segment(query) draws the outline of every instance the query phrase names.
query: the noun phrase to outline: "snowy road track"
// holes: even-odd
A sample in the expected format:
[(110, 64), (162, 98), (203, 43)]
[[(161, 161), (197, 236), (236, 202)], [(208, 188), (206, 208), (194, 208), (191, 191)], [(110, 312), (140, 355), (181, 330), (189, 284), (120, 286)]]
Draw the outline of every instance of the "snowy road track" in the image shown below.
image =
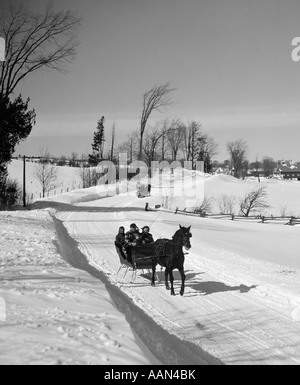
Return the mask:
[[(259, 224), (236, 223), (196, 218), (180, 217), (170, 213), (145, 212), (143, 209), (145, 202), (134, 197), (120, 196), (74, 205), (74, 209), (56, 211), (56, 216), (63, 224), (91, 265), (104, 273), (109, 282), (117, 287), (161, 327), (182, 340), (193, 344), (226, 364), (293, 365), (300, 365), (300, 271), (297, 262), (288, 267), (270, 262), (273, 253), (276, 262), (276, 253), (286, 253), (288, 261), (293, 260), (294, 247), (287, 247), (279, 238), (284, 230), (289, 245), (299, 244), (299, 228), (291, 228), (265, 227)], [(179, 294), (180, 280), (176, 270), (175, 277), (175, 290), (177, 295), (173, 297), (165, 290), (163, 273), (161, 273), (161, 281), (155, 288), (151, 287), (149, 279), (139, 273), (135, 282), (130, 284), (130, 273), (124, 277), (123, 271), (117, 276), (119, 261), (114, 248), (114, 238), (120, 225), (127, 227), (134, 221), (138, 226), (153, 223), (151, 231), (155, 238), (172, 236), (180, 224), (192, 225), (193, 238), (191, 252), (186, 257), (185, 269), (187, 278), (185, 294), (182, 298)], [(263, 238), (264, 242), (255, 242), (257, 238)]]

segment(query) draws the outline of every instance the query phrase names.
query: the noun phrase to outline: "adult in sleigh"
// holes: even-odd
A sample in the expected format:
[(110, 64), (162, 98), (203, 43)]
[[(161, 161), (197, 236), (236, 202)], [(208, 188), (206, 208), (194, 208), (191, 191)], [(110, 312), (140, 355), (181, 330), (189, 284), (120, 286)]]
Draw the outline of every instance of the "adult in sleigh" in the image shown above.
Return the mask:
[(141, 233), (135, 223), (130, 225), (130, 229), (126, 234), (123, 226), (119, 230), (119, 234), (117, 235), (115, 244), (121, 263), (121, 267), (130, 267), (134, 270), (139, 269), (152, 269), (152, 263), (153, 249), (151, 246), (154, 242), (153, 236), (150, 232), (149, 226), (144, 226)]

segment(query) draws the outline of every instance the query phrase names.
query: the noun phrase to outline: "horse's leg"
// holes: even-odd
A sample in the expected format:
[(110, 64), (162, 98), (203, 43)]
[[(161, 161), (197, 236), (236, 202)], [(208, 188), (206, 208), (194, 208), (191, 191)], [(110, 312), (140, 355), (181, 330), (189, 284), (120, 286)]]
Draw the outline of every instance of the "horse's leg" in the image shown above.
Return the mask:
[(156, 265), (153, 261), (152, 266), (152, 275), (151, 286), (155, 287), (153, 286), (155, 286), (155, 281), (156, 269)]
[(180, 273), (182, 282), (180, 293), (181, 297), (184, 293), (185, 287), (185, 281), (186, 277), (184, 273), (184, 269), (182, 268), (180, 269), (178, 269)]
[(170, 290), (169, 282), (168, 281), (168, 277), (169, 273), (167, 267), (165, 270), (165, 285), (167, 290)]
[(171, 291), (171, 295), (175, 296), (174, 285), (174, 281), (173, 272), (174, 271), (170, 270), (170, 275)]

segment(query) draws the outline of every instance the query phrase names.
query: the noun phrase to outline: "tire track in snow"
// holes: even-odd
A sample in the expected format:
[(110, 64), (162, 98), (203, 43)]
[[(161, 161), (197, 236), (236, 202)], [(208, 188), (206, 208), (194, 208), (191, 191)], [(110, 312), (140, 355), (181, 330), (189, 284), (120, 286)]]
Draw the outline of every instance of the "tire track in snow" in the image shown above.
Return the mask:
[[(120, 290), (114, 285), (110, 281), (107, 276), (90, 265), (86, 257), (78, 247), (79, 245), (77, 239), (72, 238), (80, 235), (73, 226), (68, 229), (63, 225), (62, 218), (67, 222), (70, 220), (70, 213), (56, 214), (60, 219), (55, 219), (58, 237), (65, 250), (65, 257), (74, 267), (82, 269), (104, 282), (108, 290), (118, 309), (123, 312), (134, 331), (144, 343), (151, 352), (155, 356), (164, 364), (188, 365), (192, 364), (199, 365), (222, 365), (221, 361), (202, 350), (199, 346), (192, 344), (187, 341), (183, 341), (172, 335), (153, 321), (140, 307), (136, 306), (128, 295)], [(84, 247), (89, 253), (90, 247), (85, 244)]]
[[(121, 213), (117, 212), (106, 215), (105, 226), (99, 222), (93, 226), (89, 225), (89, 231), (105, 238), (104, 246), (101, 250), (101, 257), (96, 257), (99, 253), (98, 248), (93, 244), (82, 233), (82, 226), (79, 222), (76, 228), (76, 213), (68, 213), (70, 219), (73, 215), (74, 222), (69, 226), (75, 239), (79, 242), (84, 253), (100, 270), (104, 270), (110, 281), (114, 283), (137, 305), (142, 309), (160, 325), (170, 332), (175, 334), (186, 341), (192, 341), (210, 353), (222, 359), (225, 363), (284, 364), (299, 363), (300, 352), (295, 334), (299, 329), (297, 323), (291, 336), (283, 334), (282, 329), (288, 321), (291, 330), (290, 321), (284, 312), (279, 320), (275, 313), (282, 300), (281, 295), (274, 295), (267, 298), (257, 289), (242, 294), (238, 290), (238, 286), (233, 290), (232, 282), (253, 282), (252, 278), (245, 269), (247, 265), (243, 266), (243, 260), (239, 260), (243, 269), (237, 266), (230, 270), (222, 260), (196, 257), (193, 251), (186, 260), (186, 271), (202, 271), (201, 280), (197, 279), (197, 274), (187, 282), (186, 297), (172, 297), (167, 293), (162, 285), (153, 288), (141, 277), (137, 277), (136, 286), (117, 282), (121, 278), (116, 275), (118, 261), (114, 252), (114, 247), (108, 245), (113, 243), (113, 235), (120, 223), (129, 222), (138, 220), (149, 221), (149, 214), (139, 212), (133, 213), (125, 211)], [(174, 231), (174, 224), (158, 221), (156, 225), (156, 232), (162, 234)], [(92, 214), (80, 212), (80, 215), (86, 218), (86, 223), (92, 220)], [(206, 252), (214, 253), (218, 250), (206, 245)], [(194, 248), (198, 249), (199, 245), (203, 250), (204, 245), (197, 241)], [(207, 294), (198, 291), (207, 288)], [(222, 258), (227, 258), (225, 253)], [(240, 273), (240, 279), (236, 276)]]

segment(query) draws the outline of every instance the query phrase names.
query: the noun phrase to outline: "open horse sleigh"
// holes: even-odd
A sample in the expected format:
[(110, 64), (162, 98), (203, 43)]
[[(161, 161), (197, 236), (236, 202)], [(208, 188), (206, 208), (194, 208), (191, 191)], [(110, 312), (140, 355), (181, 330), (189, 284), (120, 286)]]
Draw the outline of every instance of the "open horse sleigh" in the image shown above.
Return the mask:
[[(184, 295), (185, 283), (184, 265), (185, 255), (183, 249), (189, 250), (191, 247), (190, 239), (192, 235), (190, 231), (191, 227), (186, 228), (179, 225), (180, 229), (175, 233), (172, 239), (159, 239), (153, 243), (134, 246), (131, 247), (130, 252), (130, 258), (127, 257), (123, 249), (116, 244), (116, 248), (121, 264), (118, 274), (122, 268), (126, 269), (125, 276), (129, 269), (133, 272), (132, 281), (135, 280), (138, 270), (152, 270), (151, 285), (155, 286), (157, 264), (165, 268), (165, 281), (166, 289), (170, 291), (171, 295), (175, 295), (174, 284), (173, 270), (178, 269), (181, 276), (181, 284), (180, 295)], [(169, 277), (170, 281), (171, 286), (169, 286)]]

